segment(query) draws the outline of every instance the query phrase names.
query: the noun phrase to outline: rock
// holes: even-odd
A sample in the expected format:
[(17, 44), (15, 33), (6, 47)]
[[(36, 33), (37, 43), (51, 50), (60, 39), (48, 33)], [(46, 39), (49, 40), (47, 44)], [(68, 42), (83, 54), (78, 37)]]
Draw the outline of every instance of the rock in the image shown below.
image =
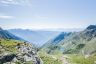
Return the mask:
[(0, 46), (0, 49), (2, 49), (2, 46)]
[(17, 58), (15, 57), (12, 62), (18, 62)]
[(18, 49), (17, 53), (13, 54), (12, 54), (8, 52), (6, 53), (8, 54), (3, 54), (0, 58), (0, 60), (1, 64), (3, 63), (4, 64), (10, 64), (11, 61), (11, 64), (16, 64), (16, 62), (21, 62), (19, 63), (23, 64), (29, 61), (30, 61), (34, 64), (43, 64), (43, 62), (39, 56), (38, 57), (36, 50), (35, 52), (34, 48), (32, 48), (31, 44), (30, 46), (28, 45), (21, 44), (23, 45), (19, 45), (19, 47), (15, 46), (17, 47), (14, 47)]
[(7, 55), (0, 57), (0, 62), (2, 63), (11, 62), (14, 58), (15, 57), (17, 56), (14, 54), (9, 54), (11, 55)]
[(7, 63), (2, 63), (5, 64), (12, 64), (9, 62), (5, 62)]

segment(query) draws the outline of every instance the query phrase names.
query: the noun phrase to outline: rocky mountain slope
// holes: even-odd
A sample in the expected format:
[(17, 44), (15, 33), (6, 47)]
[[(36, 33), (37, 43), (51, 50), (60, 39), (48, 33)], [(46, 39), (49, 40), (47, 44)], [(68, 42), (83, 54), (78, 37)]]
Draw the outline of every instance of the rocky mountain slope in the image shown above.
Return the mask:
[(36, 50), (33, 45), (29, 43), (22, 40), (19, 40), (15, 35), (15, 37), (10, 33), (7, 31), (2, 30), (4, 29), (0, 29), (0, 64), (43, 64), (43, 62), (39, 56), (38, 55)]
[[(50, 51), (56, 51), (61, 52), (65, 54), (73, 54), (73, 53), (77, 54), (75, 53), (79, 54), (77, 53), (82, 54), (92, 54), (96, 52), (96, 25), (91, 25), (89, 26), (84, 30), (79, 32), (76, 32), (70, 34), (70, 35), (60, 41), (57, 41), (59, 42), (54, 45), (52, 44), (54, 43), (51, 39), (51, 42), (49, 41), (48, 43), (52, 43), (50, 45), (46, 44), (45, 45), (43, 48), (43, 50), (47, 51), (47, 53), (51, 53), (49, 52), (54, 53)], [(58, 37), (61, 38), (61, 37), (62, 36)]]
[(42, 60), (40, 59), (36, 51), (31, 44), (24, 42), (17, 41), (13, 40), (7, 40), (1, 39), (0, 42), (1, 42), (0, 45), (0, 64), (11, 64), (9, 63), (14, 64), (12, 63), (17, 64), (19, 63), (20, 64), (43, 64)]

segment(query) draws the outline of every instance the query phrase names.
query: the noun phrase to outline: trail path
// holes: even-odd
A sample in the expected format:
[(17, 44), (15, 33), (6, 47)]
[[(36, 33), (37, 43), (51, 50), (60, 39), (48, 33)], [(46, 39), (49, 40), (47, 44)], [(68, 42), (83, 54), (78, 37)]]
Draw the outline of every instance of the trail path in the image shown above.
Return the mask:
[(62, 62), (62, 64), (70, 64), (68, 60), (70, 58), (66, 55), (63, 55), (60, 59)]

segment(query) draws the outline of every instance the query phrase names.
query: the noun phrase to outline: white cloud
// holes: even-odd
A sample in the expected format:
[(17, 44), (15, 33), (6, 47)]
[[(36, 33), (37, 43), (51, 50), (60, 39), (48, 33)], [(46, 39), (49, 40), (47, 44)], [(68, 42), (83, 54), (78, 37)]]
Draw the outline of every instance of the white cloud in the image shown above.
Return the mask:
[(15, 17), (11, 16), (0, 15), (0, 19), (13, 19)]
[(31, 5), (31, 1), (33, 0), (0, 0), (0, 4), (5, 5), (23, 5), (26, 6), (24, 5), (29, 6)]

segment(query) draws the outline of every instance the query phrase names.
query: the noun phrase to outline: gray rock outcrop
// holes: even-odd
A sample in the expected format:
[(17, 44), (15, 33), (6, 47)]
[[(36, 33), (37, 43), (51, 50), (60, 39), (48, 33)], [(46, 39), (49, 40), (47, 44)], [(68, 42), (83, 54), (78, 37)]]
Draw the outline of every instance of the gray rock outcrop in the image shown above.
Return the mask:
[[(27, 43), (28, 44), (20, 44), (16, 46), (16, 50), (17, 49), (19, 50), (17, 52), (13, 54), (14, 53), (8, 53), (8, 52), (5, 54), (1, 54), (0, 57), (0, 64), (17, 64), (15, 63), (19, 64), (17, 63), (21, 64), (43, 64), (43, 62), (39, 56), (38, 55), (36, 51), (31, 44)], [(29, 62), (30, 63), (28, 63), (28, 62)]]

